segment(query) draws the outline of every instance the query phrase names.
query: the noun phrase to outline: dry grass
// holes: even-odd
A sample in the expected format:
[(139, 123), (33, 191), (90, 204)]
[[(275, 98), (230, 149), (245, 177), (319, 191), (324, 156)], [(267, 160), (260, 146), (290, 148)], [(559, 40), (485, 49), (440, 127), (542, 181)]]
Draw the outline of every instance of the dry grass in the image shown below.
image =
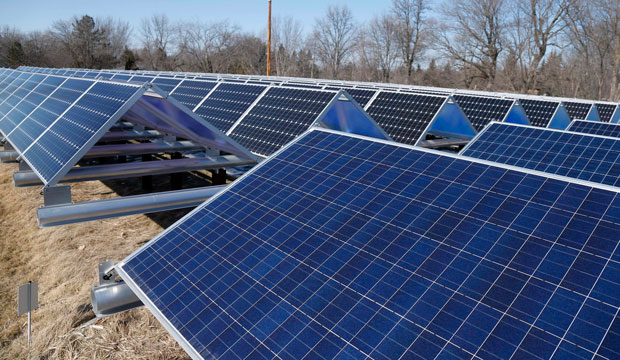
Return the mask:
[[(149, 312), (145, 307), (96, 321), (93, 325), (81, 326), (94, 317), (90, 304), (90, 289), (96, 282), (97, 262), (107, 259), (120, 260), (161, 231), (162, 227), (149, 217), (141, 215), (45, 229), (39, 229), (36, 221), (36, 209), (42, 202), (38, 187), (30, 188), (15, 188), (12, 183), (12, 172), (18, 169), (16, 165), (1, 164), (0, 176), (0, 359), (187, 359), (187, 355)], [(27, 346), (26, 317), (16, 317), (16, 291), (17, 285), (35, 279), (39, 281), (39, 309), (33, 313), (33, 341), (31, 347)], [(100, 182), (91, 182), (72, 185), (74, 201), (114, 196), (110, 189)]]

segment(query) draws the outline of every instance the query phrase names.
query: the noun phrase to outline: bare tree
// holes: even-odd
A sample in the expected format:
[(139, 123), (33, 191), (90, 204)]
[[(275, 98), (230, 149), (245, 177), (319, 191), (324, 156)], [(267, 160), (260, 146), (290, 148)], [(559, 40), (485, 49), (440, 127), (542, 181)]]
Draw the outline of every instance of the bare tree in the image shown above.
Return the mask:
[(272, 52), (275, 63), (276, 76), (293, 76), (298, 75), (297, 62), (297, 57), (303, 46), (302, 26), (300, 22), (290, 17), (275, 17), (272, 22)]
[(147, 67), (153, 70), (173, 70), (177, 67), (176, 54), (177, 50), (178, 30), (177, 26), (171, 23), (166, 14), (159, 14), (143, 20), (141, 26), (141, 40), (143, 48), (141, 53), (141, 57)]
[(338, 78), (343, 64), (346, 63), (350, 56), (354, 47), (355, 31), (355, 26), (352, 13), (347, 6), (343, 6), (339, 7), (330, 5), (324, 17), (317, 20), (312, 36), (312, 45), (316, 55), (328, 69), (330, 78)]
[(393, 0), (391, 9), (396, 23), (396, 39), (401, 52), (401, 57), (405, 67), (408, 81), (411, 82), (414, 61), (420, 56), (424, 48), (424, 40), (426, 28), (426, 24), (425, 13), (428, 9), (427, 0)]
[(610, 83), (609, 100), (615, 101), (620, 98), (619, 80), (620, 68), (620, 0), (594, 0), (583, 5), (590, 6), (594, 14), (594, 18), (600, 21), (601, 30), (599, 36), (604, 35), (608, 35), (611, 48), (611, 52), (610, 67), (609, 71), (611, 76)]
[(127, 43), (129, 35), (129, 26), (127, 23), (109, 18), (99, 19), (95, 19), (87, 15), (80, 17), (75, 17), (69, 20), (55, 22), (53, 26), (54, 35), (71, 57), (72, 66), (84, 68), (110, 68), (115, 66), (118, 62), (119, 57)]
[(465, 67), (477, 70), (477, 77), (481, 78), (486, 84), (487, 89), (492, 88), (495, 84), (499, 56), (504, 48), (503, 34), (506, 27), (504, 0), (455, 0), (447, 3), (443, 10), (444, 22), (435, 37), (439, 50), (460, 63)]
[(517, 16), (519, 24), (514, 30), (526, 34), (523, 38), (522, 48), (519, 55), (521, 72), (522, 84), (521, 90), (525, 92), (536, 88), (538, 69), (550, 48), (556, 47), (560, 47), (560, 36), (566, 29), (568, 25), (567, 18), (571, 4), (571, 0), (519, 0)]
[(397, 25), (394, 18), (387, 14), (373, 18), (365, 31), (360, 31), (360, 37), (357, 45), (361, 48), (359, 52), (361, 57), (368, 68), (372, 69), (374, 73), (379, 72), (378, 80), (385, 82), (390, 82), (390, 76), (392, 71), (396, 64), (399, 54), (397, 48)]
[(227, 59), (221, 55), (234, 47), (237, 35), (241, 30), (237, 27), (232, 25), (227, 21), (213, 23), (205, 23), (201, 22), (187, 23), (181, 26), (182, 29), (180, 43), (181, 52), (188, 57), (185, 65), (192, 70), (203, 72), (225, 72), (229, 64), (233, 59)]

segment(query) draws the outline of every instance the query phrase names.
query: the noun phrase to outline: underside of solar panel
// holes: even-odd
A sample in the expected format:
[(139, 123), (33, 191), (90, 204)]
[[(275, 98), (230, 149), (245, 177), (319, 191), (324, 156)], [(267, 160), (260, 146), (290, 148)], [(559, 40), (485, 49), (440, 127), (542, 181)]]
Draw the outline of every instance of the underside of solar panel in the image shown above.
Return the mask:
[(616, 190), (508, 167), (325, 130), (311, 130), (120, 263), (116, 270), (193, 358), (297, 358), (363, 358), (386, 359), (411, 358), (514, 358), (619, 357), (619, 281), (620, 199)]

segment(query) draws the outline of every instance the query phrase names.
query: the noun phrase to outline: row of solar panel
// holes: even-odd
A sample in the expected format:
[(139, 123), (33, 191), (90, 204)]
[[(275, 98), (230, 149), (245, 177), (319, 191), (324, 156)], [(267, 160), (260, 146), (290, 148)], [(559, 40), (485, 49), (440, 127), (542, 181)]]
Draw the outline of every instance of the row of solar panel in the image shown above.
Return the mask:
[[(484, 111), (490, 111), (494, 107), (492, 100), (498, 101), (519, 99), (528, 103), (533, 103), (543, 102), (534, 110), (532, 118), (532, 125), (545, 126), (551, 121), (543, 116), (541, 120), (541, 108), (545, 108), (545, 103), (563, 103), (570, 120), (581, 119), (608, 122), (620, 122), (620, 112), (616, 115), (617, 104), (613, 103), (582, 101), (570, 99), (525, 96), (517, 94), (503, 94), (478, 92), (466, 90), (457, 90), (387, 84), (378, 84), (306, 79), (302, 83), (301, 79), (290, 78), (268, 77), (240, 75), (207, 74), (189, 73), (174, 73), (177, 77), (188, 76), (195, 77), (208, 76), (212, 79), (220, 79), (224, 81), (237, 81), (270, 82), (292, 86), (324, 87), (328, 86), (341, 88), (375, 89), (409, 91), (432, 94), (447, 95), (451, 94), (469, 98), (468, 102), (478, 102), (477, 107), (484, 106)], [(94, 76), (98, 74), (119, 73), (129, 74), (132, 72), (117, 70), (104, 70), (100, 71), (86, 70), (55, 70), (59, 71), (68, 71), (77, 73), (83, 76)], [(475, 126), (480, 131), (489, 121), (501, 121), (502, 117), (492, 117), (487, 119), (485, 123), (479, 126), (474, 116), (470, 116), (466, 109), (467, 105), (457, 100)], [(137, 72), (142, 75), (161, 76), (171, 76), (171, 72)], [(554, 111), (549, 111), (548, 118), (552, 115)], [(485, 106), (485, 102), (491, 102)], [(475, 100), (480, 98), (485, 100)]]
[[(612, 103), (600, 103), (569, 101), (558, 101), (543, 97), (534, 99), (526, 97), (520, 100), (531, 125), (546, 127), (565, 128), (572, 119), (586, 119), (595, 121), (612, 122), (620, 121), (620, 112), (616, 112), (617, 105)], [(478, 132), (491, 121), (501, 121), (509, 117), (509, 113), (515, 103), (516, 95), (511, 98), (507, 97), (469, 95), (463, 92), (456, 92), (454, 97)], [(307, 86), (313, 88), (346, 89), (363, 107), (378, 89), (389, 90), (410, 90), (421, 93), (425, 92), (419, 89), (414, 90), (404, 87), (398, 88), (387, 86), (380, 86), (374, 90), (356, 85), (345, 86), (338, 82), (337, 86), (330, 82), (321, 80), (313, 84), (309, 83), (304, 84), (251, 76), (241, 76), (231, 77), (213, 74), (209, 79), (227, 81), (242, 81), (250, 83), (257, 83), (271, 81), (275, 83), (290, 86)], [(114, 71), (84, 71), (53, 69), (46, 69), (46, 71), (53, 71), (75, 73), (79, 76), (95, 76), (100, 73), (110, 76)], [(134, 78), (143, 81), (148, 79), (147, 73), (135, 73), (124, 71), (118, 71), (112, 78), (126, 80), (133, 74)], [(160, 72), (155, 75), (151, 73), (150, 77), (168, 77), (172, 74)], [(180, 77), (186, 76), (200, 77), (196, 74), (181, 74), (174, 75)], [(433, 91), (426, 93), (446, 95), (452, 93), (447, 91), (442, 93)], [(555, 117), (560, 118), (554, 121)]]

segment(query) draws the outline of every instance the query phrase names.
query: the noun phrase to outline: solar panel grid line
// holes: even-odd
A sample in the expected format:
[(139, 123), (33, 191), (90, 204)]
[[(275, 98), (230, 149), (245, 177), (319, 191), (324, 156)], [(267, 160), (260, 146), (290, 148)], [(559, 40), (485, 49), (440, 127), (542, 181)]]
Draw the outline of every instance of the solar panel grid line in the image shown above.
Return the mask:
[(599, 115), (601, 122), (609, 123), (613, 117), (615, 111), (618, 105), (614, 104), (600, 103), (596, 103), (595, 106)]
[(22, 87), (27, 88), (34, 84), (35, 88), (40, 81), (36, 81), (30, 82), (30, 80), (36, 74), (33, 74), (22, 81), (18, 82), (12, 82), (2, 93), (4, 98), (0, 102), (0, 116), (4, 117), (14, 106), (13, 102), (16, 100), (17, 93), (19, 93), (22, 89)]
[[(15, 95), (24, 87), (24, 88), (28, 87), (34, 83), (35, 83), (34, 87), (37, 87), (35, 86), (43, 80), (38, 76), (34, 76), (39, 74), (32, 74), (20, 84), (15, 87), (12, 92), (8, 93), (6, 93), (4, 98), (0, 102), (0, 107), (6, 103), (7, 103), (9, 99)], [(44, 77), (46, 76), (44, 75), (40, 75)], [(9, 88), (8, 86), (5, 90)], [(5, 114), (0, 114), (3, 115)]]
[(202, 117), (224, 133), (228, 132), (239, 120), (268, 89), (265, 85), (226, 83), (222, 83), (203, 100), (200, 106), (196, 108), (194, 112)]
[(22, 84), (25, 79), (23, 78), (28, 78), (33, 75), (31, 74), (19, 72), (16, 72), (15, 77), (7, 77), (2, 89), (0, 89), (0, 105), (7, 99), (9, 95), (16, 90)]
[[(614, 146), (620, 139), (607, 136), (553, 129), (537, 130), (523, 125), (511, 124), (503, 124), (503, 128), (495, 122), (493, 127), (489, 126), (479, 138), (472, 142), (459, 153), (465, 156), (485, 159), (500, 163), (507, 162), (525, 168), (535, 168), (544, 172), (565, 174), (570, 177), (614, 186), (618, 186), (617, 165), (620, 161), (620, 153)], [(512, 136), (512, 140), (509, 144), (502, 140), (486, 140), (496, 135), (498, 130), (507, 138)], [(529, 131), (538, 132), (535, 139), (531, 133), (525, 138), (521, 131)], [(551, 138), (551, 134), (557, 134), (558, 138)], [(504, 148), (499, 154), (495, 149)], [(515, 158), (516, 153), (521, 154)]]
[[(48, 99), (60, 88), (67, 82), (68, 78), (65, 78), (62, 83), (61, 83), (57, 86), (55, 90), (54, 90), (44, 98), (45, 99), (38, 104), (37, 104), (35, 108), (30, 112), (19, 122), (15, 128), (10, 131), (6, 136), (8, 141), (11, 142), (10, 138), (9, 138), (17, 128), (37, 110), (41, 107), (42, 103), (43, 105), (47, 99)], [(13, 143), (12, 145), (17, 149)]]
[(365, 111), (368, 111), (368, 108), (374, 103), (375, 99), (379, 96), (382, 91), (383, 90), (377, 90), (373, 96), (368, 100), (367, 104), (363, 107)]
[(569, 126), (566, 130), (567, 131), (589, 134), (595, 135), (604, 136), (615, 138), (620, 138), (620, 125), (618, 124), (607, 123), (597, 122), (582, 120), (573, 120)]
[(38, 87), (41, 84), (50, 76), (48, 75), (47, 75), (37, 83), (37, 85), (32, 88), (28, 93), (19, 100), (19, 102), (14, 105), (8, 112), (4, 114), (0, 114), (0, 123), (4, 120), (9, 113), (19, 106), (22, 102), (26, 100), (26, 98), (34, 92)]
[(34, 140), (31, 145), (26, 148), (22, 153), (23, 154), (30, 150), (35, 143), (47, 132), (47, 130), (53, 126), (80, 100), (96, 83), (96, 81), (94, 81), (78, 98), (71, 103), (69, 107), (62, 112), (51, 124), (47, 129), (36, 138)]
[[(76, 126), (92, 132), (89, 138), (80, 144), (73, 144), (70, 140), (66, 139), (65, 141), (78, 148), (70, 157), (66, 162), (63, 162), (61, 167), (51, 178), (41, 177), (45, 188), (56, 185), (71, 169), (73, 165), (79, 161), (86, 153), (99, 139), (106, 132), (119, 120), (144, 93), (149, 85), (145, 85), (141, 87), (122, 84), (122, 86), (135, 88), (134, 93), (127, 100), (117, 99), (113, 100), (123, 104), (111, 115), (94, 109), (80, 106), (80, 100), (87, 96), (91, 96), (103, 98), (108, 95), (96, 94), (90, 91), (100, 84), (111, 83), (103, 81), (96, 80), (62, 115), (58, 117), (54, 123), (50, 125), (28, 149), (23, 152), (23, 159), (28, 160), (29, 151), (34, 145), (38, 145), (40, 139), (42, 139), (47, 133), (54, 132), (55, 125), (61, 120), (69, 122)], [(86, 111), (101, 115), (102, 119), (108, 118), (98, 129), (90, 129), (76, 122), (72, 119), (64, 119), (65, 116), (71, 109), (81, 108)], [(30, 162), (31, 167), (34, 171), (37, 166), (32, 166), (32, 162)], [(60, 137), (64, 136), (61, 134), (56, 134)], [(48, 155), (54, 157), (53, 153)]]
[[(572, 318), (570, 323), (567, 328), (562, 337), (556, 346), (551, 356), (552, 358), (556, 353), (563, 340), (565, 342), (565, 338), (578, 316)], [(595, 288), (601, 277), (603, 273), (602, 270), (597, 276), (593, 286), (590, 288), (586, 298), (590, 298), (590, 296)], [(613, 319), (615, 319), (618, 313), (619, 308), (617, 308), (613, 317), (608, 326), (603, 339), (605, 338), (609, 329), (613, 323)], [(585, 305), (587, 301), (583, 301), (575, 314), (579, 314)], [(605, 259), (605, 264), (602, 268), (606, 268), (610, 261), (612, 257)], [(620, 244), (620, 242), (616, 242), (615, 248), (612, 253), (615, 253), (618, 248), (618, 244)], [(602, 340), (597, 347), (597, 352), (602, 344)], [(573, 264), (577, 261), (578, 257), (575, 257)], [(611, 204), (611, 202), (607, 207), (606, 212)], [(564, 277), (569, 273), (567, 272)], [(601, 219), (598, 220), (600, 223)], [(582, 346), (575, 344), (580, 347)], [(596, 352), (593, 353), (596, 355)], [(551, 296), (549, 300), (551, 300)]]
[[(526, 280), (526, 284), (531, 279), (538, 270), (551, 251), (553, 247), (549, 247), (545, 253), (542, 258), (543, 260), (539, 262), (535, 269), (534, 270), (529, 276), (528, 280)], [(514, 297), (513, 301), (509, 304), (508, 308), (510, 308), (519, 297), (521, 293), (525, 288), (526, 287), (522, 287), (519, 291), (519, 293)], [(552, 295), (547, 299), (547, 301), (543, 307), (543, 308), (546, 307), (549, 302), (553, 297), (553, 296), (557, 290), (561, 287), (559, 285), (554, 291)], [(501, 317), (500, 319), (496, 324), (494, 328), (489, 333), (487, 337), (482, 343), (486, 342), (486, 339), (493, 334), (493, 330), (501, 323)], [(541, 216), (541, 219), (548, 215), (552, 208), (554, 207), (550, 206), (545, 214)], [(527, 332), (526, 335), (522, 337), (521, 341), (520, 342), (515, 349), (516, 352), (519, 347), (519, 346), (527, 336)], [(533, 324), (535, 324), (542, 313), (541, 311), (533, 322)], [(563, 277), (559, 282), (561, 284), (564, 280), (568, 272), (566, 272)], [(519, 254), (519, 251), (517, 251), (509, 263)], [(574, 217), (576, 213), (573, 213), (571, 219), (567, 223), (566, 227)], [(586, 196), (579, 205), (580, 208), (587, 197), (587, 196)], [(520, 250), (524, 245), (525, 247), (526, 242), (522, 242)], [(554, 206), (560, 198), (559, 196), (554, 202)], [(495, 281), (499, 280), (500, 276), (501, 278), (501, 273), (496, 279)], [(578, 259), (577, 255), (574, 260), (573, 258), (573, 263)], [(504, 313), (502, 313), (502, 318), (508, 314)], [(487, 292), (491, 290), (493, 286), (490, 286)], [(537, 356), (537, 354), (530, 353), (530, 355), (535, 356)], [(533, 327), (529, 329), (528, 328), (528, 333), (530, 332)], [(563, 339), (559, 339), (561, 340), (557, 344), (559, 345)], [(515, 219), (517, 218), (513, 219), (513, 223), (517, 220)], [(563, 191), (567, 191), (566, 187)], [(502, 271), (506, 271), (505, 267)], [(513, 354), (514, 356), (514, 351), (511, 355), (511, 358)], [(524, 207), (521, 211), (525, 210), (525, 208)], [(584, 247), (586, 243), (584, 241)], [(569, 327), (567, 329), (571, 327), (569, 325)], [(611, 205), (610, 203), (608, 206)], [(478, 355), (478, 353), (475, 354)]]
[(194, 112), (204, 103), (206, 99), (208, 99), (211, 94), (223, 83), (221, 82), (217, 82), (211, 89), (200, 101), (192, 110)]
[(230, 128), (226, 131), (226, 135), (229, 136), (237, 127), (248, 115), (260, 101), (269, 91), (271, 89), (277, 87), (274, 85), (267, 85), (263, 91), (252, 103), (239, 117)]
[(323, 117), (330, 108), (329, 104), (336, 100), (338, 92), (325, 90), (288, 87), (272, 87), (271, 89), (267, 89), (257, 101), (229, 132), (231, 137), (237, 140), (258, 156), (267, 157), (284, 145), (292, 140), (305, 131)]

